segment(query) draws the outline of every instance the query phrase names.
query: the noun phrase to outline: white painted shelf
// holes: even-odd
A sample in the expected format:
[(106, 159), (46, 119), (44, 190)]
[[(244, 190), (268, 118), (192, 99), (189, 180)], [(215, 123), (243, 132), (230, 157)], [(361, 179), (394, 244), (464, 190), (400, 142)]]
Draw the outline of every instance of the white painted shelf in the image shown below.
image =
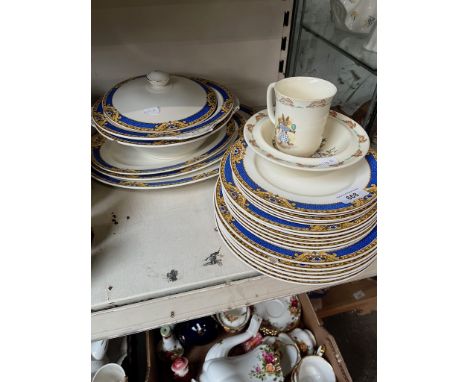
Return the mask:
[[(181, 188), (151, 191), (140, 191), (117, 189), (92, 181), (92, 225), (95, 235), (92, 247), (92, 339), (111, 338), (145, 330), (173, 322), (178, 322), (228, 309), (277, 297), (317, 289), (310, 286), (281, 282), (259, 274), (242, 263), (222, 244), (215, 227), (212, 197), (215, 181), (211, 180)], [(376, 272), (376, 264), (356, 277), (356, 279), (374, 276)]]

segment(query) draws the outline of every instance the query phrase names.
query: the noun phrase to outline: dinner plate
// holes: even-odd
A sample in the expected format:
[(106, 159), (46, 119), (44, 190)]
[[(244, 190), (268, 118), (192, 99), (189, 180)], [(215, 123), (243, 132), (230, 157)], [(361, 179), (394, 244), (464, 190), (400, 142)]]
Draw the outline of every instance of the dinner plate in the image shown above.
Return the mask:
[(357, 242), (364, 238), (376, 225), (376, 220), (375, 218), (365, 224), (356, 231), (342, 236), (327, 237), (321, 238), (304, 238), (298, 239), (297, 236), (289, 235), (285, 235), (277, 231), (267, 227), (262, 227), (244, 219), (241, 215), (238, 215), (235, 211), (230, 209), (229, 205), (227, 204), (231, 214), (238, 222), (248, 230), (262, 239), (271, 243), (291, 250), (298, 251), (324, 250), (329, 251), (341, 249)]
[(296, 156), (284, 153), (277, 149), (275, 142), (275, 128), (268, 115), (267, 110), (263, 110), (250, 117), (244, 127), (244, 138), (253, 151), (267, 160), (275, 164), (296, 170), (321, 171), (327, 171), (341, 169), (350, 166), (364, 158), (369, 149), (369, 137), (363, 128), (353, 120), (341, 114), (334, 111), (330, 111), (330, 115), (327, 122), (322, 143), (317, 152), (308, 158)]
[[(336, 237), (325, 237), (321, 240), (298, 240), (296, 236), (290, 235), (286, 238), (281, 237), (277, 232), (267, 231), (261, 231), (259, 225), (251, 225), (238, 215), (230, 208), (225, 196), (222, 201), (216, 200), (216, 207), (218, 212), (227, 209), (225, 214), (221, 213), (223, 221), (227, 215), (226, 221), (231, 221), (235, 219), (237, 223), (244, 229), (265, 243), (287, 250), (295, 252), (320, 252), (327, 251), (327, 252), (340, 250), (350, 246), (364, 239), (376, 227), (376, 220), (375, 218), (359, 228), (356, 232), (348, 234), (344, 236)], [(250, 241), (246, 241), (242, 235), (233, 231), (233, 235), (237, 237), (240, 241), (244, 241), (248, 245), (256, 245)], [(216, 185), (216, 192), (220, 194), (220, 186)], [(267, 257), (271, 253), (264, 252)], [(259, 248), (260, 252), (264, 249)]]
[[(272, 215), (281, 219), (287, 219), (295, 222), (314, 225), (312, 224), (332, 224), (345, 223), (358, 218), (364, 215), (374, 208), (376, 208), (376, 202), (369, 204), (362, 209), (356, 210), (351, 213), (339, 215), (302, 215), (288, 211), (288, 210), (276, 208), (270, 205), (263, 203), (253, 195), (251, 195), (247, 192), (243, 193), (244, 190), (238, 186), (238, 189), (242, 196), (249, 203)], [(235, 181), (236, 186), (239, 184)]]
[(193, 173), (188, 176), (184, 174), (167, 180), (157, 181), (150, 181), (148, 182), (140, 180), (127, 180), (117, 179), (105, 174), (101, 173), (94, 168), (91, 170), (91, 174), (94, 179), (108, 185), (130, 189), (160, 189), (177, 187), (195, 183), (218, 176), (219, 168), (219, 163), (215, 164)]
[(365, 237), (357, 243), (341, 249), (332, 252), (322, 251), (305, 251), (301, 252), (288, 249), (281, 246), (275, 245), (258, 237), (243, 226), (231, 215), (224, 201), (221, 187), (216, 186), (216, 206), (225, 226), (230, 228), (241, 241), (248, 243), (267, 255), (295, 262), (304, 262), (321, 263), (338, 262), (347, 259), (351, 259), (374, 248), (376, 244), (377, 229), (376, 227)]
[(221, 129), (218, 133), (211, 136), (199, 147), (193, 152), (186, 153), (183, 155), (175, 157), (163, 158), (151, 154), (151, 150), (144, 151), (140, 148), (127, 147), (115, 142), (111, 142), (100, 136), (94, 136), (92, 144), (92, 164), (109, 172), (127, 175), (131, 174), (146, 175), (152, 175), (184, 168), (208, 159), (225, 150), (232, 141), (231, 138), (237, 134), (238, 128), (235, 120), (230, 120), (225, 128)]
[[(135, 79), (127, 80), (113, 88), (103, 97), (102, 104), (104, 114), (110, 123), (124, 130), (142, 132), (151, 132), (150, 139), (185, 139), (190, 136), (202, 135), (226, 118), (233, 110), (235, 106), (235, 99), (231, 92), (223, 86), (212, 81), (201, 79), (196, 79), (196, 83), (215, 90), (220, 96), (216, 109), (212, 115), (202, 121), (197, 118), (190, 117), (180, 120), (169, 120), (158, 122), (143, 122), (129, 118), (120, 113), (113, 104), (113, 100), (114, 94), (118, 95), (117, 90), (124, 84), (130, 83), (137, 80), (143, 84), (146, 80), (144, 75)], [(174, 109), (180, 109), (172, 107), (175, 105), (169, 105), (169, 110)], [(140, 119), (142, 114), (140, 109), (139, 111)], [(148, 102), (152, 99), (148, 99), (143, 102)]]
[(371, 211), (359, 225), (356, 225), (346, 231), (334, 232), (321, 232), (317, 233), (313, 232), (307, 232), (295, 231), (291, 229), (285, 229), (283, 226), (267, 223), (263, 220), (257, 219), (247, 214), (245, 214), (243, 210), (239, 210), (231, 201), (228, 195), (223, 187), (223, 191), (224, 200), (231, 214), (232, 214), (242, 222), (242, 224), (246, 223), (258, 230), (264, 232), (269, 236), (276, 237), (281, 240), (296, 241), (303, 243), (311, 242), (312, 243), (340, 241), (346, 238), (354, 237), (373, 224), (375, 224), (376, 218), (376, 211)]
[(227, 197), (244, 213), (250, 216), (254, 219), (274, 228), (281, 227), (292, 233), (303, 232), (308, 236), (312, 233), (320, 235), (323, 234), (329, 234), (335, 232), (341, 232), (344, 230), (350, 230), (352, 227), (360, 225), (374, 213), (367, 210), (365, 214), (360, 214), (355, 219), (344, 222), (338, 222), (332, 221), (328, 224), (314, 223), (310, 224), (298, 222), (293, 219), (280, 217), (273, 215), (261, 208), (251, 203), (239, 190), (236, 186), (233, 178), (230, 158), (229, 154), (224, 156), (220, 168), (220, 177), (223, 187), (227, 192)]
[(294, 261), (278, 257), (268, 255), (260, 251), (251, 244), (243, 241), (226, 225), (221, 216), (217, 205), (215, 211), (215, 218), (220, 232), (229, 243), (248, 256), (264, 263), (270, 266), (275, 266), (282, 268), (313, 274), (324, 274), (331, 273), (335, 274), (339, 270), (349, 270), (365, 262), (370, 257), (376, 254), (376, 247), (359, 255), (354, 258), (332, 263), (321, 263)]
[(334, 275), (328, 278), (324, 278), (308, 277), (289, 274), (285, 275), (276, 269), (272, 269), (268, 266), (262, 266), (256, 263), (250, 258), (242, 253), (225, 241), (225, 243), (235, 256), (245, 264), (263, 274), (279, 280), (298, 284), (319, 285), (323, 287), (336, 282), (344, 282), (353, 278), (373, 264), (375, 258), (362, 268), (351, 271), (353, 272), (338, 275)]
[[(370, 255), (364, 258), (359, 263), (353, 264), (345, 268), (338, 269), (325, 272), (317, 272), (313, 269), (309, 268), (301, 268), (297, 267), (293, 268), (287, 268), (282, 265), (274, 264), (270, 262), (252, 255), (250, 252), (247, 252), (240, 247), (235, 245), (235, 242), (230, 241), (228, 245), (230, 249), (235, 251), (246, 259), (247, 259), (257, 268), (263, 269), (277, 273), (283, 276), (292, 277), (301, 277), (309, 279), (323, 280), (325, 279), (329, 280), (344, 277), (366, 268), (376, 259), (376, 252), (371, 253)], [(228, 240), (225, 236), (224, 240)], [(225, 231), (221, 233), (224, 235)]]
[(375, 226), (376, 221), (371, 222), (364, 227), (361, 228), (359, 232), (351, 234), (345, 237), (339, 237), (332, 240), (327, 239), (323, 240), (319, 240), (299, 241), (292, 237), (284, 238), (275, 233), (259, 230), (258, 226), (254, 226), (250, 224), (231, 211), (232, 216), (243, 226), (258, 237), (272, 244), (298, 252), (311, 251), (335, 251), (349, 246), (358, 242), (370, 233), (370, 232)]
[[(364, 160), (344, 169), (319, 174), (300, 172), (305, 176), (291, 175), (292, 170), (280, 166), (276, 166), (257, 155), (248, 147), (244, 139), (239, 139), (230, 150), (231, 166), (235, 177), (246, 191), (255, 196), (267, 204), (295, 212), (305, 212), (319, 215), (336, 214), (341, 214), (362, 208), (376, 200), (377, 185), (376, 166), (376, 159), (373, 153), (369, 153)], [(355, 190), (366, 195), (352, 202), (344, 201), (338, 197)], [(296, 193), (292, 193), (291, 187), (297, 187)], [(280, 184), (281, 188), (273, 183)], [(325, 181), (334, 182), (330, 184)]]
[(236, 239), (223, 224), (221, 220), (217, 214), (215, 217), (217, 226), (223, 239), (230, 247), (235, 249), (242, 254), (253, 261), (261, 264), (268, 269), (273, 270), (279, 270), (289, 272), (293, 274), (298, 274), (322, 276), (327, 275), (329, 277), (343, 274), (343, 272), (348, 272), (353, 270), (362, 265), (366, 264), (377, 255), (375, 249), (356, 259), (342, 263), (326, 264), (302, 264), (290, 262), (273, 258), (266, 257), (254, 249), (239, 242)]

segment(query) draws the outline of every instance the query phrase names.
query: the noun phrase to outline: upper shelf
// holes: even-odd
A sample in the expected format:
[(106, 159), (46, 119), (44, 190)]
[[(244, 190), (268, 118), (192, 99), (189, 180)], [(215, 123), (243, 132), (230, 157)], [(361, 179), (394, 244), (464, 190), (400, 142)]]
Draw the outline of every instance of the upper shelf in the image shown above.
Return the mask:
[(305, 30), (356, 62), (367, 69), (371, 72), (376, 73), (377, 67), (377, 53), (371, 51), (364, 48), (371, 36), (372, 32), (368, 35), (359, 35), (342, 31), (335, 27), (331, 14), (329, 1), (317, 0), (307, 1), (302, 21), (301, 27)]
[[(215, 229), (213, 199), (214, 179), (181, 188), (145, 192), (112, 188), (92, 181), (92, 225), (95, 235), (92, 248), (92, 339), (110, 338), (161, 326), (168, 323), (182, 321), (238, 306), (250, 304), (268, 299), (321, 288), (282, 282), (259, 274), (242, 263), (222, 244)], [(358, 279), (375, 275), (377, 269), (373, 266), (356, 277)]]

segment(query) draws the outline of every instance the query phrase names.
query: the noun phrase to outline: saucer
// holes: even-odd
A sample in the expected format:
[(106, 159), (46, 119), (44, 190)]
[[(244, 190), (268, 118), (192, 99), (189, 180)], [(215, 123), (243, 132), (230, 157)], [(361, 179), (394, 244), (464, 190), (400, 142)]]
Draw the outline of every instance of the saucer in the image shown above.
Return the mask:
[(262, 110), (249, 118), (244, 127), (244, 138), (254, 152), (272, 163), (285, 167), (297, 170), (318, 171), (327, 171), (341, 169), (352, 165), (364, 158), (369, 149), (370, 141), (368, 135), (362, 127), (351, 119), (341, 114), (334, 111), (330, 111), (330, 115), (328, 119), (322, 143), (318, 151), (308, 158), (291, 155), (282, 152), (275, 147), (274, 139), (275, 131), (274, 126), (269, 118), (266, 110)]
[(276, 335), (277, 333), (290, 331), (298, 326), (301, 315), (301, 305), (296, 295), (288, 297), (275, 299), (258, 303), (253, 306), (254, 313), (263, 319), (262, 326), (260, 330), (264, 333), (272, 335)]

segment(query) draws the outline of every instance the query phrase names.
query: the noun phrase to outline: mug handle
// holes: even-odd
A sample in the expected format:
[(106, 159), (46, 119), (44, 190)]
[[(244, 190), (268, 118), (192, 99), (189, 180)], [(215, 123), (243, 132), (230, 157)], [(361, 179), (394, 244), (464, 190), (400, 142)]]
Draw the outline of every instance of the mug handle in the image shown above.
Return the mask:
[(274, 83), (270, 83), (267, 89), (267, 107), (268, 115), (273, 124), (275, 125), (275, 115), (273, 103), (273, 92), (276, 82), (272, 82)]

